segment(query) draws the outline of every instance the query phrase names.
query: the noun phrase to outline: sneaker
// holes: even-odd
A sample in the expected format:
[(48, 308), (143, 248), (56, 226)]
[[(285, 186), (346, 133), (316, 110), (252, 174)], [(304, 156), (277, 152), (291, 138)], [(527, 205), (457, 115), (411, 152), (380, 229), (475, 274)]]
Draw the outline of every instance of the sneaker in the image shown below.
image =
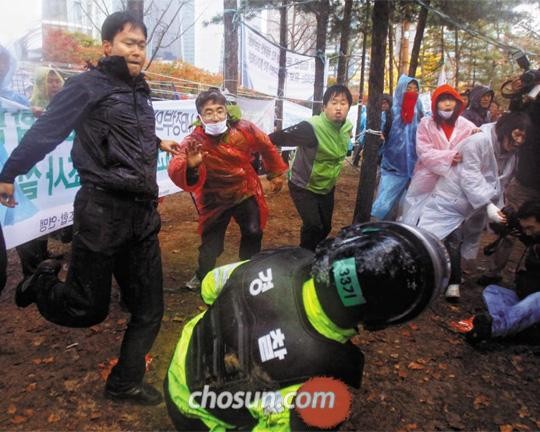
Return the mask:
[(196, 273), (189, 281), (185, 283), (185, 288), (189, 289), (188, 290), (196, 292), (200, 290), (201, 286), (201, 281)]
[(18, 307), (25, 308), (36, 301), (37, 291), (37, 287), (36, 282), (41, 275), (46, 274), (57, 276), (61, 268), (61, 263), (52, 259), (48, 259), (43, 261), (38, 265), (34, 274), (26, 278), (21, 282), (20, 282), (16, 288), (15, 297), (15, 302)]
[(111, 389), (106, 386), (105, 391), (105, 398), (116, 401), (129, 402), (141, 405), (157, 405), (163, 401), (163, 397), (159, 391), (148, 383), (143, 383), (127, 390), (121, 391), (116, 391)]
[(466, 339), (469, 343), (473, 344), (490, 339), (491, 337), (492, 318), (488, 313), (484, 312), (476, 315), (473, 320), (473, 326), (472, 330), (465, 334)]
[(446, 296), (447, 301), (458, 301), (460, 297), (460, 285), (458, 284), (450, 284), (447, 289), (445, 293), (445, 298)]
[(502, 279), (502, 277), (500, 276), (492, 276), (484, 274), (476, 280), (476, 283), (481, 286), (486, 286), (499, 283)]

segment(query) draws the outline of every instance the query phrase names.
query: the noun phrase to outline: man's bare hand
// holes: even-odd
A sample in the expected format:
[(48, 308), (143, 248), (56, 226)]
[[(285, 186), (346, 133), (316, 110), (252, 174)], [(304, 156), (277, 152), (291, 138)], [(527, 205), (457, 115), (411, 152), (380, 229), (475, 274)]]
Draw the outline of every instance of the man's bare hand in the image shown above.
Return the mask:
[(0, 183), (0, 203), (5, 206), (10, 208), (14, 208), (17, 204), (14, 197), (14, 185), (9, 183)]
[(178, 155), (180, 151), (179, 150), (179, 144), (176, 142), (172, 140), (161, 140), (160, 145), (160, 149), (173, 155)]
[(195, 140), (190, 140), (187, 144), (186, 151), (185, 149), (186, 155), (186, 160), (188, 168), (195, 168), (199, 166), (203, 161), (204, 157), (209, 153), (207, 152), (202, 152), (202, 144)]
[(284, 183), (284, 175), (282, 174), (269, 180), (271, 192), (275, 193), (279, 192), (282, 188)]

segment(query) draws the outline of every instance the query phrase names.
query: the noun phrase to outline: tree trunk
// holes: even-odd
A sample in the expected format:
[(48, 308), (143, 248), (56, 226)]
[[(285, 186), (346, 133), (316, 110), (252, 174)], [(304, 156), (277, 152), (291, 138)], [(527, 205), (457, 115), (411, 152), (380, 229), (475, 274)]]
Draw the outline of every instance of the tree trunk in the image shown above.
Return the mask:
[(455, 43), (455, 48), (454, 46), (455, 52), (455, 88), (459, 90), (459, 86), (460, 64), (460, 57), (459, 36), (459, 30), (456, 26), (454, 32), (455, 39), (454, 41)]
[(143, 21), (144, 11), (144, 0), (128, 0), (127, 3), (127, 11), (134, 17), (141, 21)]
[(314, 99), (312, 111), (313, 115), (318, 115), (322, 109), (322, 101), (325, 84), (324, 80), (326, 41), (330, 6), (329, 4), (329, 0), (320, 0), (316, 14), (317, 24), (316, 50), (315, 71), (314, 94)]
[(409, 58), (409, 34), (410, 22), (406, 19), (405, 19), (402, 26), (401, 44), (400, 53), (400, 67), (399, 69), (401, 74), (408, 74)]
[(339, 53), (337, 76), (337, 84), (345, 84), (347, 81), (347, 74), (349, 61), (349, 44), (351, 25), (352, 8), (353, 2), (352, 0), (345, 0), (343, 16), (341, 27), (341, 33)]
[(393, 59), (393, 53), (394, 49), (393, 38), (393, 30), (391, 22), (391, 20), (389, 20), (388, 35), (388, 40), (389, 50), (388, 48), (389, 56), (389, 91), (392, 96), (393, 93), (394, 80)]
[[(412, 77), (416, 77), (416, 71), (418, 64), (418, 59), (422, 42), (428, 14), (428, 9), (422, 6), (419, 15), (417, 27), (411, 55), (410, 63), (409, 67), (408, 76)], [(426, 0), (425, 4), (429, 6), (430, 0)]]
[[(365, 67), (366, 60), (367, 42), (367, 37), (369, 25), (370, 15), (370, 0), (366, 0), (366, 9), (365, 18), (363, 26), (363, 39), (362, 43), (361, 66), (360, 74), (359, 95), (358, 109), (356, 123), (356, 132), (355, 141), (357, 141), (360, 135), (360, 126), (361, 122), (362, 108), (365, 103), (364, 98)], [(360, 159), (360, 150), (357, 145), (353, 158), (353, 165), (358, 167)]]
[(282, 0), (282, 4), (280, 10), (280, 53), (279, 60), (278, 83), (276, 110), (277, 123), (276, 124), (277, 130), (281, 130), (283, 125), (283, 106), (284, 88), (287, 69), (286, 68), (286, 57), (287, 37), (287, 0)]
[(233, 23), (233, 19), (236, 13), (237, 7), (237, 0), (224, 0), (224, 48), (224, 88), (229, 92), (235, 95), (237, 94), (238, 84), (238, 27), (236, 23)]
[[(372, 34), (370, 71), (369, 78), (369, 96), (367, 108), (367, 129), (380, 131), (381, 119), (381, 113), (379, 100), (384, 88), (384, 73), (386, 42), (389, 18), (390, 3), (386, 0), (375, 0), (372, 17), (373, 29)], [(376, 183), (377, 164), (379, 148), (381, 143), (380, 136), (372, 134), (367, 134), (357, 193), (355, 212), (353, 222), (366, 222), (370, 220), (372, 204)]]

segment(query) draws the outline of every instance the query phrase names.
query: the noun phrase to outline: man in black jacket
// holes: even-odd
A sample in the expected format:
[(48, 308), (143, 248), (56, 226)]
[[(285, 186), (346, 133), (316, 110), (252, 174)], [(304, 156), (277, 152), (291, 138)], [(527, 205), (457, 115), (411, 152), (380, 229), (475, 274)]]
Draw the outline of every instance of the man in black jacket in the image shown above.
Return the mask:
[(122, 11), (106, 17), (102, 29), (104, 56), (95, 69), (71, 78), (28, 132), (6, 162), (0, 175), (0, 198), (2, 204), (11, 207), (16, 205), (13, 186), (14, 178), (25, 173), (66, 138), (73, 128), (77, 132), (71, 154), (74, 166), (78, 169), (81, 185), (74, 202), (74, 233), (70, 266), (65, 284), (57, 279), (60, 263), (53, 260), (42, 261), (34, 274), (17, 287), (15, 301), (20, 308), (35, 302), (41, 314), (49, 321), (69, 327), (88, 327), (103, 321), (108, 313), (113, 272), (120, 287), (123, 299), (131, 315), (124, 337), (118, 362), (107, 379), (105, 397), (148, 405), (160, 403), (162, 398), (158, 390), (142, 382), (145, 371), (145, 358), (159, 330), (163, 311), (162, 272), (158, 237), (160, 218), (156, 210), (158, 191), (156, 179), (158, 148), (174, 153), (178, 149), (173, 141), (161, 141), (155, 134), (154, 114), (149, 89), (141, 73), (145, 58), (147, 32), (144, 24)]

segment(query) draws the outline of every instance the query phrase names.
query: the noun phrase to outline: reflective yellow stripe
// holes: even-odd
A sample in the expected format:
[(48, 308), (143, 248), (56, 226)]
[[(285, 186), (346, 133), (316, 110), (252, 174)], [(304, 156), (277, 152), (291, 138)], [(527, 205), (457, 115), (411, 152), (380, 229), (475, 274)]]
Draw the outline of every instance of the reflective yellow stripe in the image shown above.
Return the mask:
[(237, 262), (215, 268), (204, 277), (201, 286), (201, 295), (205, 303), (209, 305), (213, 304), (213, 303), (220, 294), (223, 287), (235, 269), (247, 261), (243, 261)]
[(189, 400), (191, 393), (187, 385), (185, 366), (186, 356), (190, 340), (195, 326), (199, 320), (203, 317), (205, 312), (204, 311), (186, 323), (183, 330), (168, 371), (168, 378), (169, 392), (172, 400), (179, 410), (184, 414), (188, 416), (198, 418), (205, 423), (209, 430), (217, 432), (223, 432), (229, 429), (233, 429), (233, 426), (219, 420), (203, 408), (193, 408), (189, 406)]
[[(262, 404), (260, 400), (258, 406), (248, 408), (251, 413), (258, 421), (257, 425), (252, 430), (252, 432), (287, 432), (291, 431), (290, 426), (290, 410), (284, 407), (283, 411), (276, 413), (265, 413)], [(296, 393), (301, 384), (295, 384), (279, 390), (282, 398), (286, 403), (292, 403), (294, 399), (293, 397), (286, 398), (287, 394)]]
[(339, 342), (344, 343), (358, 332), (353, 328), (347, 329), (343, 329), (334, 324), (325, 313), (317, 297), (313, 279), (312, 278), (304, 283), (302, 293), (304, 306), (308, 319), (311, 324), (319, 333), (328, 338)]

